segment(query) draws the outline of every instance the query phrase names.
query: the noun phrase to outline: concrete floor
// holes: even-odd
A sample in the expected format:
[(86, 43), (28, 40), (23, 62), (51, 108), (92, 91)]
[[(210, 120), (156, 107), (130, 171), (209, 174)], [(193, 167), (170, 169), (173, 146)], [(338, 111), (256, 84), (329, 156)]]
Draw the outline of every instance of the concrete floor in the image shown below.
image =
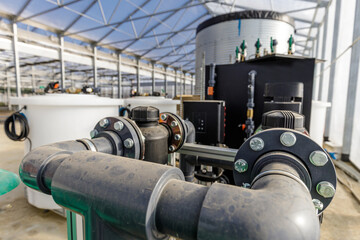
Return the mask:
[[(24, 185), (22, 184), (15, 190), (0, 197), (0, 240), (15, 240), (19, 239), (26, 240), (49, 240), (58, 240), (67, 238), (66, 225), (66, 220), (62, 217), (50, 211), (42, 210), (33, 207), (27, 203), (24, 194)], [(360, 200), (360, 183), (354, 181), (340, 170), (337, 169), (338, 176), (341, 182), (345, 183), (345, 185), (338, 183), (337, 192), (333, 201), (326, 211), (321, 229), (321, 240), (360, 240), (360, 207), (359, 202), (356, 198)], [(18, 167), (23, 156), (24, 143), (20, 142), (12, 142), (5, 135), (2, 124), (0, 124), (0, 168), (18, 173)], [(352, 193), (349, 189), (352, 189)]]

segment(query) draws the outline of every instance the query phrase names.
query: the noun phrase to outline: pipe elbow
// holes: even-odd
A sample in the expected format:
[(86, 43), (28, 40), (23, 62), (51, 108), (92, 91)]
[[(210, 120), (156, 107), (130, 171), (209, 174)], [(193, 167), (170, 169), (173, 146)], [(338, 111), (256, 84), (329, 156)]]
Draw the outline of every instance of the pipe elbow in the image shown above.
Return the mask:
[(86, 147), (81, 143), (74, 141), (66, 141), (53, 144), (38, 147), (26, 154), (21, 163), (19, 167), (19, 175), (23, 183), (29, 187), (43, 192), (49, 194), (50, 194), (51, 179), (57, 168), (66, 157), (77, 151), (86, 150)]
[(295, 240), (315, 240), (320, 238), (320, 225), (310, 195), (304, 187), (300, 184), (292, 179), (278, 175), (268, 179), (264, 178), (255, 183), (254, 189), (246, 189), (228, 185), (218, 184), (213, 184), (210, 188), (203, 203), (199, 220), (198, 239), (241, 239), (258, 240), (271, 239), (286, 240), (290, 239)]
[(36, 148), (25, 155), (19, 167), (19, 175), (23, 183), (29, 187), (34, 189), (36, 190), (40, 190), (40, 189), (37, 183), (37, 176), (41, 168), (46, 160), (47, 159), (55, 153), (61, 151), (61, 150), (55, 147), (47, 146), (42, 146), (37, 148)]
[[(310, 197), (306, 196), (301, 197), (290, 194), (280, 194), (275, 192), (265, 191), (267, 196), (270, 200), (265, 213), (260, 216), (259, 222), (261, 222), (259, 233), (255, 239), (278, 239), (309, 240), (315, 240), (320, 239), (320, 224)], [(262, 192), (258, 197), (262, 199)], [(257, 228), (259, 224), (254, 227)]]

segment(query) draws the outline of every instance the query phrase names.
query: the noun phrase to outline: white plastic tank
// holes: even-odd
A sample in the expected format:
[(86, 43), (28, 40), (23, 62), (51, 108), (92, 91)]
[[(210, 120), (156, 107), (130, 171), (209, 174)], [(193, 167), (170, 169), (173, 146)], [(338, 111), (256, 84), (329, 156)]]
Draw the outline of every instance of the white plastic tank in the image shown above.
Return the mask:
[(315, 142), (321, 146), (323, 146), (323, 139), (325, 127), (326, 113), (327, 108), (331, 106), (331, 103), (328, 102), (312, 101), (311, 115), (309, 132), (310, 136)]
[(268, 11), (243, 11), (241, 12), (235, 12), (214, 17), (205, 21), (198, 26), (196, 36), (196, 86), (195, 88), (196, 94), (201, 94), (201, 76), (202, 56), (205, 52), (205, 66), (212, 63), (219, 64), (227, 64), (235, 62), (235, 54), (236, 46), (239, 47), (244, 39), (247, 44), (247, 59), (254, 58), (255, 52), (255, 43), (259, 37), (262, 46), (260, 54), (262, 55), (265, 47), (270, 53), (270, 38), (276, 39), (278, 43), (276, 49), (276, 53), (287, 54), (288, 46), (287, 42), (291, 35), (294, 35), (294, 20), (290, 17), (284, 14)]
[[(116, 99), (104, 98), (92, 95), (51, 94), (53, 95), (24, 97), (16, 98), (18, 97), (10, 98), (10, 104), (15, 105), (28, 106), (24, 112), (28, 120), (30, 131), (28, 136), (31, 140), (33, 149), (37, 147), (51, 143), (68, 140), (72, 140), (82, 138), (90, 138), (90, 132), (99, 120), (105, 117), (112, 116), (118, 116), (119, 110), (119, 106), (124, 104), (123, 99)], [(61, 208), (55, 203), (50, 195), (47, 195), (26, 187), (26, 193), (29, 203), (39, 208), (56, 210)], [(26, 139), (25, 150), (25, 155), (29, 150), (30, 145)]]
[(131, 109), (138, 106), (150, 106), (158, 108), (160, 112), (170, 112), (176, 114), (176, 107), (179, 103), (180, 105), (180, 100), (173, 100), (168, 98), (160, 97), (154, 97), (148, 96), (150, 97), (146, 97), (138, 96), (140, 97), (135, 97), (124, 99), (124, 104)]

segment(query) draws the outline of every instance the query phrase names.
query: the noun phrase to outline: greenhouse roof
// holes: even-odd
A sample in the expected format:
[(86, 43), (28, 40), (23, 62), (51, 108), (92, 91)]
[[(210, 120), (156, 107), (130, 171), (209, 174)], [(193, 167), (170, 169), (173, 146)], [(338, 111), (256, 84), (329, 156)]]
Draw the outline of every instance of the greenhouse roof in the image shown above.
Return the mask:
[(65, 41), (83, 45), (92, 45), (104, 50), (119, 51), (128, 55), (151, 61), (189, 72), (195, 72), (195, 48), (196, 28), (202, 22), (214, 16), (236, 11), (249, 10), (269, 10), (289, 14), (295, 21), (297, 48), (297, 55), (308, 55), (318, 32), (318, 26), (322, 23), (328, 6), (332, 0), (222, 0), (216, 1), (196, 0), (11, 0), (0, 0), (0, 16), (4, 19), (16, 22), (19, 28), (45, 35), (63, 35)]

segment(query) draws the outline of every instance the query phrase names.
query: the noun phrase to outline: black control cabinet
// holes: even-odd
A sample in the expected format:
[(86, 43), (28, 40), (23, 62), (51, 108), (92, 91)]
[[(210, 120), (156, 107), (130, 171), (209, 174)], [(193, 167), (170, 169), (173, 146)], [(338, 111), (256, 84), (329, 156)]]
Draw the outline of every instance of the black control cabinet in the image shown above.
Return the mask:
[(184, 101), (184, 119), (190, 121), (194, 124), (196, 131), (196, 142), (203, 144), (210, 145), (214, 145), (224, 142), (225, 126), (225, 101), (213, 101), (209, 100), (207, 101)]
[[(240, 126), (246, 122), (246, 113), (247, 109), (246, 105), (248, 96), (248, 74), (252, 69), (257, 72), (255, 83), (255, 93), (254, 100), (255, 104), (254, 111), (254, 119), (256, 128), (261, 124), (264, 102), (264, 93), (265, 83), (288, 82), (302, 82), (304, 85), (303, 112), (305, 116), (305, 123), (306, 129), (309, 129), (310, 121), (311, 105), (315, 62), (315, 58), (307, 58), (282, 55), (272, 55), (249, 61), (234, 64), (216, 65), (215, 74), (216, 74), (213, 100), (222, 100), (226, 102), (226, 112), (227, 116), (225, 132), (225, 144), (232, 148), (239, 148), (243, 142), (246, 135)], [(206, 70), (205, 92), (208, 86), (209, 76), (209, 65)]]

